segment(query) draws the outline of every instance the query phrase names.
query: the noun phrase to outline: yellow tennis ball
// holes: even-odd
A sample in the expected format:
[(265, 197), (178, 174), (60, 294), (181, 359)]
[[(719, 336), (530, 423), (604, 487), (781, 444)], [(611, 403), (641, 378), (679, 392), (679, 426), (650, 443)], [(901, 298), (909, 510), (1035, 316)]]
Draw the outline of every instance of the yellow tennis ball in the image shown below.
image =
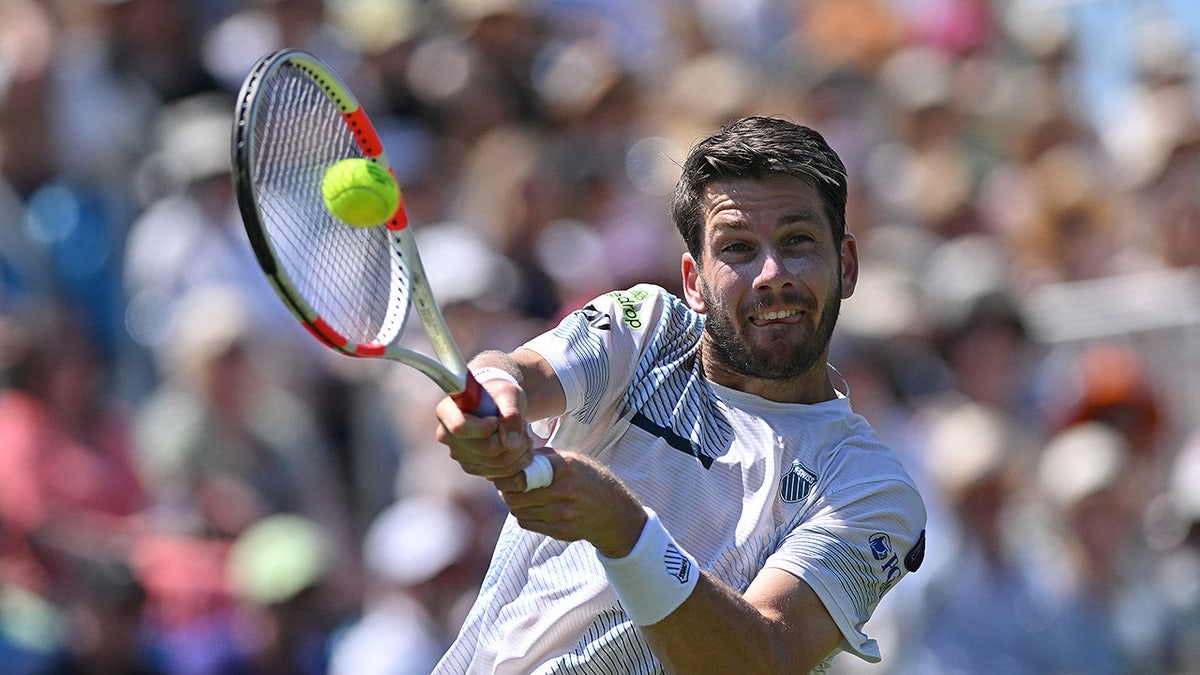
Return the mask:
[(342, 222), (355, 227), (368, 227), (380, 224), (392, 216), (399, 206), (400, 194), (396, 182), (385, 168), (368, 159), (351, 158), (338, 161), (326, 170), (321, 185), (324, 202), (329, 211)]

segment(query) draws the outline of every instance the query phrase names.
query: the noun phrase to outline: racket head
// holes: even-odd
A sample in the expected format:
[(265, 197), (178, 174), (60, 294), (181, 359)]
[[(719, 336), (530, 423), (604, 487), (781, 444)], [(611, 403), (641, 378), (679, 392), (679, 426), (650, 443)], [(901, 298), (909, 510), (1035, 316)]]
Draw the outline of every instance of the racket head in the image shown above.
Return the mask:
[(365, 158), (391, 170), (379, 139), (357, 100), (336, 74), (311, 54), (296, 50), (284, 50), (264, 56), (249, 74), (239, 94), (235, 115), (233, 146), (233, 180), (242, 219), (259, 264), (288, 308), (323, 344), (353, 356), (379, 356), (402, 331), (407, 319), (411, 269), (388, 239), (405, 224), (403, 204), (384, 227), (355, 228), (343, 224), (325, 208), (320, 186), (327, 167), (344, 158)]
[[(338, 161), (354, 157), (371, 160), (391, 172), (383, 144), (358, 100), (337, 74), (313, 54), (287, 48), (262, 57), (248, 75), (238, 96), (232, 142), (233, 182), (241, 215), (257, 260), (276, 291), (295, 317), (323, 344), (350, 356), (387, 358), (411, 365), (430, 377), (465, 410), (480, 412), (494, 404), (470, 374), (433, 298), (408, 223), (402, 196), (395, 213), (380, 226), (361, 228), (343, 224), (325, 206), (320, 187), (326, 170)], [(411, 305), (415, 306), (437, 358), (398, 346)]]

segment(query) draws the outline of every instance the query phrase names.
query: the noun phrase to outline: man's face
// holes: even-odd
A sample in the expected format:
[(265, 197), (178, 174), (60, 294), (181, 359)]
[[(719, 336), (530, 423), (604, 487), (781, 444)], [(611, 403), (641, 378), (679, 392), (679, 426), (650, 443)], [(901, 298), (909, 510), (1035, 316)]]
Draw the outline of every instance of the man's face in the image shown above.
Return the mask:
[(732, 375), (764, 380), (787, 380), (824, 370), (825, 359), (842, 298), (850, 296), (857, 278), (857, 251), (853, 236), (836, 243), (816, 187), (809, 180), (776, 174), (764, 179), (740, 179), (713, 183), (706, 189), (704, 237), (700, 265), (686, 253), (683, 260), (685, 295), (693, 309), (706, 314), (708, 367), (726, 371)]

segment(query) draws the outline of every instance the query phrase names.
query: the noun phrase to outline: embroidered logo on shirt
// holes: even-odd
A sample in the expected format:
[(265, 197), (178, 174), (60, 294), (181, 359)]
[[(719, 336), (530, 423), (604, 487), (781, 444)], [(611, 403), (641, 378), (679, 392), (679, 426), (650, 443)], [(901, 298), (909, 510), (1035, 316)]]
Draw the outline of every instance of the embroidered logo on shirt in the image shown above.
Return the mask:
[(682, 584), (688, 583), (691, 573), (691, 564), (688, 558), (682, 554), (680, 550), (673, 544), (669, 544), (664, 555), (664, 561), (666, 569), (669, 575), (675, 578)]
[(779, 486), (780, 497), (784, 502), (793, 503), (802, 501), (808, 497), (817, 481), (816, 474), (804, 467), (798, 459), (793, 461), (790, 471), (781, 478)]
[(875, 560), (882, 561), (888, 559), (892, 554), (892, 547), (889, 536), (884, 533), (874, 533), (869, 539), (870, 549)]
[(879, 571), (885, 576), (881, 592), (885, 592), (902, 576), (903, 572), (900, 567), (899, 556), (893, 551), (893, 547), (889, 534), (877, 532), (869, 536), (868, 540), (871, 553), (875, 560), (880, 563)]
[(644, 322), (639, 312), (641, 302), (650, 297), (650, 293), (644, 290), (636, 289), (632, 289), (624, 291), (613, 291), (608, 294), (617, 303), (621, 310), (622, 317), (626, 325), (635, 330), (643, 328)]
[(594, 306), (589, 304), (579, 311), (588, 324), (594, 329), (607, 331), (611, 330), (611, 322), (608, 314), (601, 311)]

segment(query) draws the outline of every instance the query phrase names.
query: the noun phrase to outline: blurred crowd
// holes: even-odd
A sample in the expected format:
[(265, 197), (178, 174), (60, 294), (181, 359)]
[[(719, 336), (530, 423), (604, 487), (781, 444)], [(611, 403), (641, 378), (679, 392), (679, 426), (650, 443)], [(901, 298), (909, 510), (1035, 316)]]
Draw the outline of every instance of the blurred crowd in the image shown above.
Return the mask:
[(600, 292), (647, 281), (678, 291), (680, 244), (665, 203), (686, 148), (724, 122), (748, 114), (783, 115), (822, 131), (850, 168), (849, 224), (864, 258), (858, 292), (845, 304), (832, 355), (854, 405), (902, 455), (931, 508), (927, 565), (887, 597), (866, 630), (880, 639), (885, 661), (876, 667), (839, 656), (835, 671), (909, 673), (1200, 673), (1200, 92), (1196, 85), (1200, 8), (1182, 0), (0, 0), (0, 671), (7, 673), (428, 674), (473, 598), (505, 511), (485, 482), (464, 478), (433, 438), (435, 386), (405, 367), (340, 357), (315, 344), (281, 307), (254, 262), (234, 203), (229, 164), (233, 99), (255, 59), (281, 46), (309, 49), (346, 77), (379, 127), (399, 178), (438, 300), (464, 352), (512, 348)]

